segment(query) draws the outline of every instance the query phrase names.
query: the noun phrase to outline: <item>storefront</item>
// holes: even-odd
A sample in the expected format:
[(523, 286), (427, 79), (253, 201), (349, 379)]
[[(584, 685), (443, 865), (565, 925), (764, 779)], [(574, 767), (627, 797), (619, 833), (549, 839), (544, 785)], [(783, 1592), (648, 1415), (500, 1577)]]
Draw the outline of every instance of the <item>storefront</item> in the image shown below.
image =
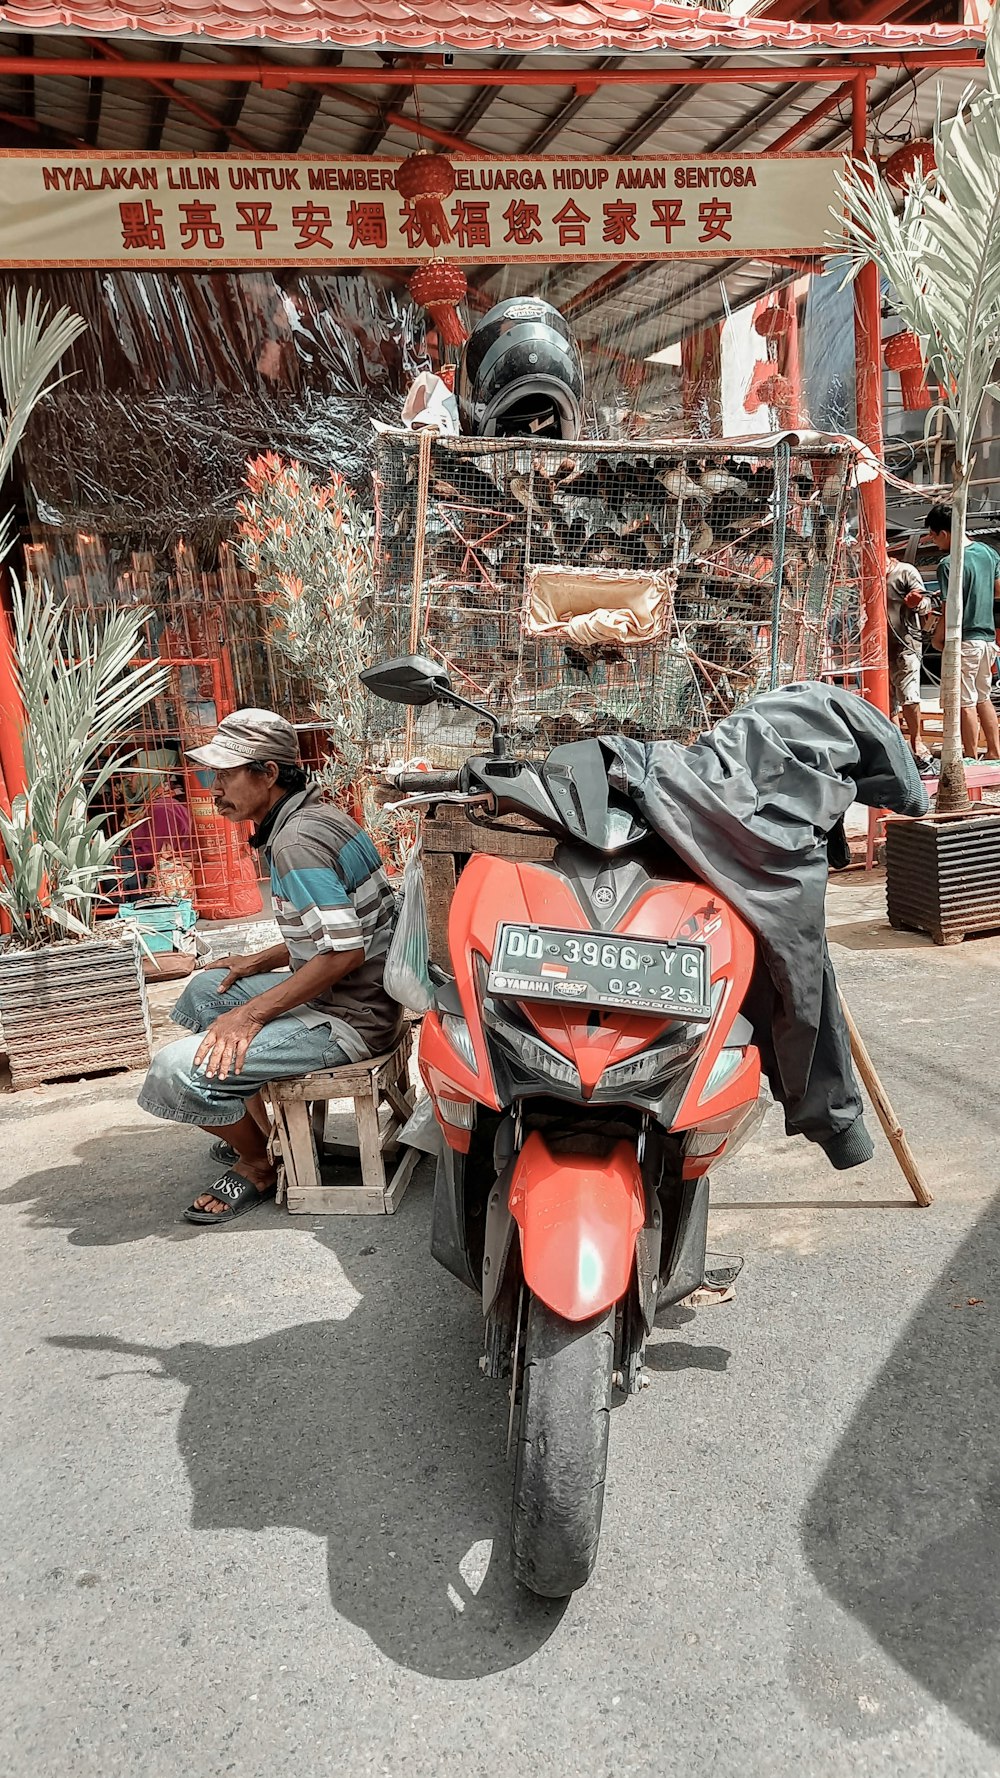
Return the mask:
[[(921, 132), (933, 115), (935, 79), (956, 103), (982, 44), (979, 27), (806, 26), (656, 5), (647, 14), (609, 5), (482, 22), (456, 8), (446, 24), (411, 13), (393, 26), (321, 12), (295, 27), (264, 6), (252, 26), (221, 13), (165, 25), (157, 14), (157, 43), (134, 34), (136, 19), (102, 8), (101, 30), (129, 35), (60, 39), (32, 0), (5, 11), (16, 31), (0, 35), (0, 279), (66, 304), (89, 322), (66, 366), (74, 375), (40, 411), (21, 458), (19, 494), (27, 561), (80, 605), (137, 599), (154, 612), (150, 645), (177, 665), (173, 708), (159, 712), (142, 746), (161, 793), (167, 756), (194, 727), (233, 700), (273, 705), (315, 722), (312, 690), (272, 645), (270, 616), (241, 548), (239, 501), (246, 498), (246, 462), (268, 452), (300, 462), (320, 483), (336, 469), (374, 503), (375, 421), (395, 427), (412, 377), (457, 353), (406, 287), (414, 267), (433, 257), (413, 204), (400, 197), (394, 172), (417, 146), (437, 147), (455, 176), (445, 207), (452, 238), (436, 255), (460, 270), (466, 329), (499, 298), (533, 292), (552, 301), (572, 323), (585, 358), (587, 436), (614, 472), (632, 452), (682, 509), (687, 486), (740, 465), (716, 462), (706, 444), (734, 431), (768, 433), (809, 424), (805, 367), (814, 348), (804, 280), (823, 267), (843, 153)], [(860, 489), (857, 554), (838, 568), (863, 623), (860, 655), (868, 695), (885, 702), (884, 488), (879, 478)], [(856, 365), (841, 427), (881, 453), (882, 397), (878, 279), (869, 271), (856, 284)], [(469, 593), (451, 615), (466, 637), (480, 621), (482, 659), (496, 654), (504, 625), (482, 621), (482, 574), (491, 590), (523, 603), (524, 553), (481, 549), (470, 578), (467, 523), (461, 564), (442, 553), (441, 586), (457, 576)], [(752, 679), (740, 653), (712, 656), (702, 635), (720, 606), (692, 616), (697, 725)], [(618, 550), (669, 528), (632, 487), (612, 511), (584, 508), (591, 553), (610, 528)], [(819, 486), (816, 458), (775, 472), (805, 511)], [(816, 584), (816, 525), (791, 527), (804, 582)], [(745, 632), (778, 661), (771, 614), (748, 607)], [(1, 756), (8, 794), (17, 791), (10, 693)], [(384, 528), (405, 525), (404, 501), (379, 512), (379, 561), (392, 553)], [(824, 669), (824, 659), (790, 648), (783, 674)], [(826, 537), (826, 585), (842, 533)], [(730, 567), (737, 535), (715, 528)]]

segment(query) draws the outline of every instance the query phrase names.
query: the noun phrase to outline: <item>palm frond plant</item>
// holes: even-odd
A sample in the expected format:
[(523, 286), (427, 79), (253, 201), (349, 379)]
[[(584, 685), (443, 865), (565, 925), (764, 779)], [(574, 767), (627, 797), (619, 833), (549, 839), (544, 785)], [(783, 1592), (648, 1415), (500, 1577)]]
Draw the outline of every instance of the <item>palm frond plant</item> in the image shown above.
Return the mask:
[(872, 259), (889, 285), (890, 299), (907, 327), (919, 337), (928, 364), (938, 382), (954, 440), (955, 459), (951, 563), (946, 604), (941, 690), (944, 730), (938, 809), (943, 812), (964, 808), (968, 802), (960, 732), (960, 663), (966, 518), (976, 432), (984, 398), (1000, 396), (996, 378), (1000, 347), (1000, 11), (994, 6), (988, 23), (984, 90), (967, 95), (955, 118), (945, 120), (940, 105), (933, 134), (936, 168), (910, 176), (900, 210), (897, 195), (869, 158), (849, 166), (841, 180), (851, 278)]
[[(156, 663), (135, 664), (146, 614), (137, 609), (107, 611), (97, 620), (70, 612), (48, 587), (29, 581), (26, 592), (13, 583), (15, 657), (23, 710), (22, 739), (27, 792), (14, 798), (9, 816), (0, 809), (0, 842), (7, 857), (0, 864), (0, 906), (9, 916), (13, 947), (32, 948), (58, 938), (91, 936), (102, 882), (129, 829), (107, 833), (102, 814), (93, 812), (111, 778), (129, 756), (120, 747), (139, 710), (162, 689), (166, 676)], [(64, 353), (87, 325), (65, 307), (51, 317), (38, 291), (29, 291), (21, 307), (11, 289), (0, 313), (0, 485), (7, 475), (34, 409), (63, 379), (51, 376)], [(0, 518), (0, 562), (13, 543), (13, 514)]]
[[(33, 410), (64, 378), (49, 379), (66, 350), (86, 328), (84, 320), (63, 306), (50, 319), (47, 305), (36, 290), (28, 291), (21, 313), (14, 289), (9, 289), (0, 320), (0, 489), (5, 481)], [(0, 562), (8, 554), (14, 539), (12, 512), (0, 516)]]
[(104, 789), (135, 753), (124, 745), (139, 711), (165, 687), (166, 671), (155, 662), (136, 662), (147, 613), (139, 609), (109, 610), (97, 618), (69, 612), (48, 587), (30, 580), (25, 591), (14, 585), (14, 623), (19, 685), (25, 716), (23, 743), (28, 791), (14, 799), (9, 816), (0, 811), (0, 837), (7, 859), (0, 880), (0, 905), (10, 917), (12, 943), (27, 949), (59, 938), (91, 936), (104, 880), (131, 827), (108, 832), (100, 805)]

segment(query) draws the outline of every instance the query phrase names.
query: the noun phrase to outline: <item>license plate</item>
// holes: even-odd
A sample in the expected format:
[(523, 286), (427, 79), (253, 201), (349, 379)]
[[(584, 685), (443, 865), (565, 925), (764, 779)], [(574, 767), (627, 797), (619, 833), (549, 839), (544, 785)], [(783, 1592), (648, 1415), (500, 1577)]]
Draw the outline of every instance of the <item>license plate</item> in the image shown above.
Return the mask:
[(502, 996), (544, 999), (568, 1004), (631, 1009), (638, 1012), (704, 1020), (711, 1016), (708, 949), (706, 944), (600, 935), (518, 924), (500, 925), (488, 979), (488, 990)]

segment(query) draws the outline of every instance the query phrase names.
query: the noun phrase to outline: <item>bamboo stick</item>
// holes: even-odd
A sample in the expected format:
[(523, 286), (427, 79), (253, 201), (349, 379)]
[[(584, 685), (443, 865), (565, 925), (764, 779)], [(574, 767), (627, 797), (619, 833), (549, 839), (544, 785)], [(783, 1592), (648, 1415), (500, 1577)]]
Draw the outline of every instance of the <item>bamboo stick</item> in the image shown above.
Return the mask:
[(840, 1003), (850, 1036), (852, 1058), (901, 1170), (918, 1205), (928, 1208), (933, 1202), (932, 1194), (926, 1185), (901, 1125), (842, 993)]

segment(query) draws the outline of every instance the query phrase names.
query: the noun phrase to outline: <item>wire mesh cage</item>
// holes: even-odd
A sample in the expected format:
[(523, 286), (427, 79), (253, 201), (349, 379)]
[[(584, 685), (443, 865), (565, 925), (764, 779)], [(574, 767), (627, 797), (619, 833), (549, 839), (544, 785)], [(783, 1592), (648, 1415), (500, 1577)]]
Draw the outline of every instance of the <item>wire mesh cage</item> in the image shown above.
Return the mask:
[[(521, 750), (543, 752), (560, 742), (608, 732), (689, 740), (764, 688), (808, 676), (852, 677), (860, 655), (859, 579), (851, 524), (854, 450), (843, 442), (661, 440), (636, 447), (585, 441), (447, 439), (384, 433), (376, 459), (377, 653), (421, 652), (443, 663), (459, 692), (505, 715)], [(434, 709), (388, 732), (381, 724), (372, 749), (399, 747), (405, 737), (437, 765), (455, 764), (476, 736), (461, 717)]]

